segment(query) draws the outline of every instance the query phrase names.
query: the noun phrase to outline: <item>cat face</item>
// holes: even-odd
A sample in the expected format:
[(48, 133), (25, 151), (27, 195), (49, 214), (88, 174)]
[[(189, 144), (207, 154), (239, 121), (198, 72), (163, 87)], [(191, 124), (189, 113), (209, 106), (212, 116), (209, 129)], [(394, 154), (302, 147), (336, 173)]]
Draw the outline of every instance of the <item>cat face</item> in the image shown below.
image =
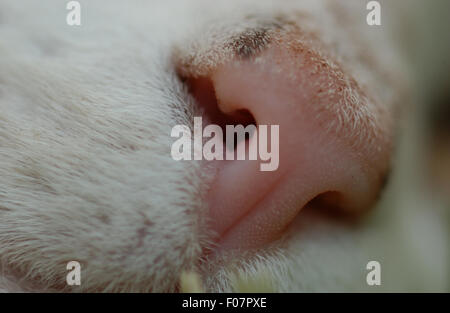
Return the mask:
[[(335, 1), (197, 1), (158, 2), (81, 1), (81, 26), (67, 26), (65, 19), (68, 10), (56, 0), (24, 5), (9, 0), (0, 4), (0, 55), (0, 257), (4, 274), (0, 286), (6, 290), (119, 291), (160, 292), (179, 291), (184, 273), (192, 273), (205, 291), (343, 291), (368, 289), (365, 278), (366, 265), (373, 257), (384, 261), (390, 250), (379, 244), (392, 228), (383, 225), (374, 231), (369, 211), (376, 204), (388, 179), (399, 116), (408, 98), (408, 80), (397, 47), (388, 39), (388, 28), (373, 29), (367, 25), (365, 3), (339, 3)], [(227, 125), (278, 125), (278, 167), (272, 171), (261, 171), (259, 160), (173, 160), (171, 151), (174, 140), (170, 131), (178, 124), (193, 130), (194, 117), (202, 117), (204, 125), (214, 124), (225, 131)], [(67, 262), (80, 262), (83, 278), (80, 286), (66, 285)], [(252, 135), (232, 148), (252, 143), (259, 137)], [(386, 288), (404, 288), (397, 280)], [(382, 219), (388, 219), (386, 209)]]

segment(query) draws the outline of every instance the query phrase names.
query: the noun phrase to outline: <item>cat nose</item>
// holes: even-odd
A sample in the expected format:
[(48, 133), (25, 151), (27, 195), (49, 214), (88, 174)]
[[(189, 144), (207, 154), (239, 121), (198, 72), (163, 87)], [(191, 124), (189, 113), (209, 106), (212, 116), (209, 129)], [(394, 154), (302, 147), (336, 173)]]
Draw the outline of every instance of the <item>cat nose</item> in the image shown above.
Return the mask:
[[(264, 146), (261, 129), (267, 128), (267, 148), (272, 148), (273, 164), (271, 169), (267, 158), (262, 161), (260, 153), (257, 160), (232, 160), (214, 161), (218, 170), (206, 197), (209, 221), (219, 250), (258, 248), (279, 238), (289, 226), (301, 209), (314, 200), (338, 210), (349, 212), (362, 212), (371, 206), (377, 198), (389, 165), (392, 121), (388, 109), (371, 99), (370, 90), (364, 89), (337, 63), (305, 44), (293, 41), (287, 46), (280, 41), (272, 44), (257, 56), (249, 58), (234, 57), (216, 66), (205, 76), (191, 79), (192, 92), (206, 112), (211, 111), (212, 102), (217, 107), (212, 121), (223, 118), (218, 124), (232, 121), (235, 116), (242, 116), (242, 112), (246, 112), (245, 124), (255, 124), (256, 129), (247, 141), (242, 141), (237, 145), (257, 146), (257, 150)], [(267, 164), (265, 171), (261, 164)]]

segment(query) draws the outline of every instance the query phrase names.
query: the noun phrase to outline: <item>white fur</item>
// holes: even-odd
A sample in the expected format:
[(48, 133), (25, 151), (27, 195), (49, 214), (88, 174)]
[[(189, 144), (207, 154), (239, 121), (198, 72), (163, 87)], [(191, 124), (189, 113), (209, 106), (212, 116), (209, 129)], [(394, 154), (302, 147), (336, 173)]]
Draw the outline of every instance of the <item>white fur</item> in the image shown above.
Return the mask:
[[(3, 0), (0, 4), (0, 259), (1, 263), (0, 290), (129, 291), (174, 291), (183, 270), (200, 271), (207, 291), (234, 291), (233, 275), (268, 273), (275, 291), (341, 291), (370, 290), (365, 283), (365, 264), (372, 258), (379, 259), (393, 277), (386, 277), (386, 290), (442, 290), (444, 282), (436, 278), (436, 268), (428, 269), (428, 259), (416, 265), (415, 245), (410, 246), (410, 229), (399, 229), (401, 218), (392, 207), (381, 209), (378, 218), (353, 228), (320, 218), (310, 212), (301, 213), (284, 240), (246, 259), (224, 257), (225, 262), (198, 268), (202, 247), (208, 246), (208, 238), (202, 236), (204, 209), (200, 200), (207, 187), (209, 176), (203, 173), (199, 163), (177, 163), (170, 158), (170, 129), (177, 124), (190, 124), (195, 110), (193, 101), (177, 76), (173, 58), (192, 56), (218, 62), (225, 52), (214, 50), (232, 34), (254, 24), (242, 19), (247, 14), (259, 14), (266, 18), (278, 12), (287, 13), (293, 6), (308, 14), (304, 26), (318, 32), (325, 45), (333, 48), (331, 53), (361, 85), (367, 88), (387, 106), (392, 106), (403, 95), (397, 87), (392, 89), (384, 78), (397, 73), (401, 66), (382, 32), (351, 30), (348, 20), (337, 17), (346, 8), (329, 1), (219, 1), (82, 1), (82, 27), (70, 27), (65, 24), (65, 1), (25, 1)], [(80, 261), (82, 268), (82, 283), (79, 288), (65, 285), (66, 263), (72, 260)], [(420, 275), (406, 279), (395, 271), (405, 266), (417, 272), (430, 271), (432, 277), (423, 285)], [(366, 12), (360, 7), (347, 12), (348, 16)], [(367, 54), (374, 63), (368, 64), (361, 51), (372, 51)], [(359, 37), (360, 43), (350, 47), (352, 36)], [(397, 245), (406, 250), (393, 254), (391, 249)], [(386, 240), (392, 240), (390, 246), (381, 246)]]

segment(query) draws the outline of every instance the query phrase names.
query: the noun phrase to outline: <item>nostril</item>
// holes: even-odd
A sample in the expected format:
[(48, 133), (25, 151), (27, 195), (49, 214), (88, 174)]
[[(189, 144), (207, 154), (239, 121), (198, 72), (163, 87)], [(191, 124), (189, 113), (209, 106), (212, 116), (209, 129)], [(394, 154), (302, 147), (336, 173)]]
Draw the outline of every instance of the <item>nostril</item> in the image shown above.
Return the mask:
[[(204, 121), (203, 125), (213, 124), (219, 126), (225, 135), (226, 133), (226, 125), (233, 125), (231, 126), (242, 125), (245, 127), (252, 125), (257, 126), (256, 120), (252, 114), (248, 109), (237, 109), (231, 112), (226, 113), (221, 110), (216, 95), (213, 82), (207, 77), (200, 77), (196, 78), (184, 78), (183, 80), (188, 87), (189, 91), (196, 101), (198, 114), (201, 115)], [(235, 139), (229, 142), (234, 142), (234, 147), (228, 147), (235, 149), (239, 143), (239, 139), (236, 133), (234, 133)], [(250, 136), (249, 133), (245, 133), (245, 140), (249, 140)], [(226, 143), (226, 135), (223, 138), (224, 143)]]
[(311, 200), (309, 203), (311, 206), (322, 210), (331, 211), (341, 211), (345, 210), (345, 206), (343, 204), (343, 196), (340, 192), (334, 191), (329, 191), (320, 194)]
[(347, 202), (343, 193), (336, 191), (329, 191), (320, 194), (307, 203), (304, 210), (312, 210), (316, 213), (319, 213), (337, 220), (344, 221), (357, 221), (366, 211), (353, 210), (349, 210), (347, 206)]
[[(257, 126), (256, 122), (252, 114), (246, 109), (239, 109), (226, 115), (227, 123), (224, 125), (233, 125), (231, 126), (241, 125), (245, 128), (250, 125)], [(244, 138), (240, 139), (237, 133), (233, 133), (234, 138), (230, 142), (234, 143), (234, 147), (228, 147), (229, 149), (233, 148), (235, 150), (237, 146), (240, 142), (240, 140), (244, 140), (248, 141), (252, 135), (246, 131)], [(221, 125), (222, 129), (226, 135), (227, 134), (225, 127)], [(225, 135), (224, 137), (224, 143), (228, 142)]]

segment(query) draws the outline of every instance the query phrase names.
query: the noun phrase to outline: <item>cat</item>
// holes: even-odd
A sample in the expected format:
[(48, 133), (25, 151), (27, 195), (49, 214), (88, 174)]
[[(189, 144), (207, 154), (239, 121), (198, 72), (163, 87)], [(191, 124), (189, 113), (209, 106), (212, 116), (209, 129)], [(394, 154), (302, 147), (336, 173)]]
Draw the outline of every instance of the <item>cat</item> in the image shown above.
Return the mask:
[[(424, 212), (413, 187), (405, 193), (403, 177), (412, 168), (407, 147), (415, 146), (414, 139), (401, 141), (405, 115), (414, 109), (414, 73), (395, 35), (421, 7), (415, 2), (381, 2), (381, 26), (367, 26), (367, 2), (327, 0), (299, 1), (236, 0), (232, 1), (80, 1), (80, 25), (67, 25), (66, 16), (71, 12), (64, 1), (23, 1), (5, 0), (0, 3), (0, 258), (2, 291), (123, 292), (171, 292), (197, 290), (208, 292), (272, 291), (276, 292), (393, 291), (447, 291), (447, 230), (435, 209)], [(175, 161), (171, 156), (171, 129), (176, 125), (192, 125), (197, 115), (213, 124), (277, 124), (280, 128), (280, 167), (274, 172), (260, 173), (258, 164), (245, 161)], [(66, 283), (67, 264), (73, 260), (81, 264), (81, 283), (73, 286)], [(369, 262), (376, 261), (381, 271), (378, 285), (368, 284)]]

